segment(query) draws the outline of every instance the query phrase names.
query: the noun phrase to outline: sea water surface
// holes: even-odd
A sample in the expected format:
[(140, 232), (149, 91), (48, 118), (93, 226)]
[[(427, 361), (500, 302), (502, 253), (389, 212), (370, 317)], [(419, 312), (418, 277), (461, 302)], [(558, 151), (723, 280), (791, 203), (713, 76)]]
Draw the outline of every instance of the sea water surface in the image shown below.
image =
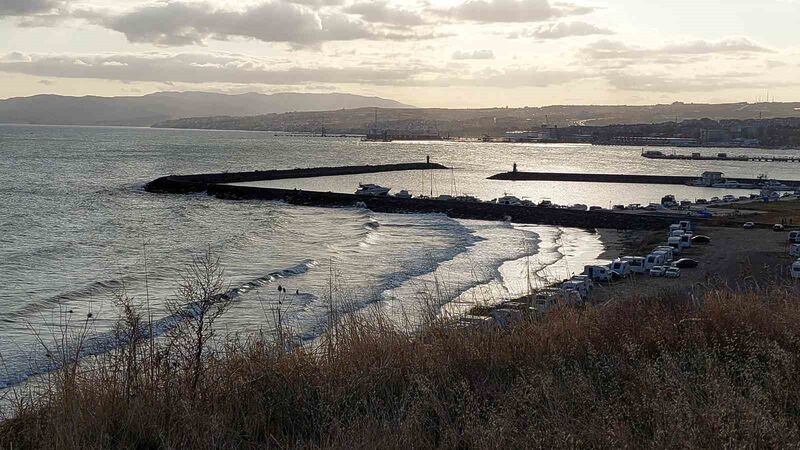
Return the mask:
[[(80, 326), (91, 313), (92, 351), (102, 351), (111, 346), (108, 332), (116, 316), (112, 295), (123, 291), (143, 302), (147, 299), (160, 332), (172, 324), (164, 303), (175, 294), (176, 280), (192, 256), (209, 248), (220, 257), (236, 303), (220, 323), (226, 332), (245, 333), (271, 329), (277, 310), (301, 339), (314, 339), (326, 325), (331, 306), (327, 300), (333, 283), (353, 308), (379, 307), (400, 322), (412, 319), (424, 305), (461, 313), (476, 303), (499, 301), (523, 294), (533, 286), (564, 278), (597, 259), (603, 248), (597, 236), (588, 230), (452, 219), (440, 214), (381, 214), (361, 208), (317, 208), (258, 201), (225, 201), (203, 195), (163, 195), (144, 192), (143, 184), (162, 175), (228, 171), (424, 161), (427, 156), (454, 169), (450, 171), (390, 173), (271, 182), (275, 186), (350, 192), (361, 182), (373, 182), (418, 193), (467, 194), (489, 199), (508, 193), (537, 200), (595, 205), (656, 202), (667, 192), (689, 199), (725, 194), (721, 191), (689, 187), (576, 183), (488, 181), (485, 177), (510, 169), (515, 161), (521, 170), (692, 175), (712, 169), (743, 177), (766, 173), (777, 178), (792, 178), (796, 167), (772, 163), (713, 163), (641, 159), (638, 148), (567, 145), (529, 145), (441, 142), (366, 143), (353, 139), (278, 136), (264, 132), (248, 132), (0, 125), (0, 388), (14, 385), (53, 366), (45, 356), (65, 328)], [(287, 294), (278, 294), (278, 285), (286, 288)]]

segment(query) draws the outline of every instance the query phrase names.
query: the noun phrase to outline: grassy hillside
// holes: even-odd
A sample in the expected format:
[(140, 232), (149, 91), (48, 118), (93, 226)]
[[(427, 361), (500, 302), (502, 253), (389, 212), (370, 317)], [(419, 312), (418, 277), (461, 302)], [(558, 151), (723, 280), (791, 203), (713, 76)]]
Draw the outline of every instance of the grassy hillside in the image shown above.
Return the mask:
[(328, 331), (317, 345), (284, 350), (270, 339), (226, 340), (221, 345), (203, 347), (198, 359), (195, 344), (175, 337), (151, 343), (141, 332), (146, 325), (124, 301), (118, 335), (131, 337), (115, 352), (53, 374), (41, 397), (19, 397), (15, 418), (0, 423), (0, 448), (349, 448), (710, 447), (792, 447), (800, 440), (800, 299), (793, 288), (775, 288), (745, 294), (716, 289), (696, 298), (670, 292), (647, 298), (621, 298), (601, 306), (555, 309), (543, 315), (531, 315), (505, 328), (454, 327), (439, 323), (414, 336), (396, 330), (378, 316), (350, 316)]

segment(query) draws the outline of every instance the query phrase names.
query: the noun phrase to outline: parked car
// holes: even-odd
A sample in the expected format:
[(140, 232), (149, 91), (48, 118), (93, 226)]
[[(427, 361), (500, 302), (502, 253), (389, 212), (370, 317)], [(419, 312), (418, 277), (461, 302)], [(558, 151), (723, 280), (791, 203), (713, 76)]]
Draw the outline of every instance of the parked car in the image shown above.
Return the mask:
[(710, 244), (711, 242), (711, 238), (707, 236), (703, 235), (697, 235), (691, 237), (691, 242), (694, 244)]
[(645, 270), (644, 266), (646, 257), (639, 257), (627, 256), (622, 258), (622, 261), (627, 262), (629, 266), (631, 272), (634, 273), (644, 274)]
[(756, 225), (752, 222), (747, 222), (743, 224), (743, 228), (746, 229), (753, 229), (755, 226)]
[(703, 198), (698, 198), (695, 203), (699, 205), (703, 205), (708, 204), (708, 200), (707, 200)]
[(689, 258), (683, 258), (678, 260), (673, 263), (673, 266), (679, 268), (694, 268), (698, 267), (699, 263), (699, 262), (693, 259)]
[(655, 266), (650, 269), (649, 275), (652, 277), (661, 277), (665, 276), (667, 270), (667, 266), (662, 266), (658, 265), (660, 266)]
[(665, 261), (670, 262), (677, 258), (678, 251), (673, 247), (665, 245), (660, 245), (653, 250), (652, 253), (663, 252), (665, 255)]
[(631, 271), (630, 262), (619, 259), (611, 263), (611, 270), (618, 275), (623, 278), (627, 277), (631, 275)]
[(773, 231), (779, 232), (784, 230), (784, 225), (780, 224), (774, 224), (773, 227)]
[(613, 205), (613, 210), (625, 210), (625, 206), (623, 205)]
[(569, 280), (572, 281), (577, 281), (585, 283), (585, 284), (591, 294), (591, 292), (595, 287), (591, 278), (587, 275), (575, 275)]
[(648, 272), (654, 267), (662, 265), (666, 262), (665, 259), (665, 254), (661, 253), (655, 253), (648, 255), (645, 261), (644, 266), (645, 271)]
[(589, 209), (589, 211), (599, 211), (603, 210), (603, 208), (599, 206), (590, 206)]
[(669, 267), (671, 268), (667, 268), (664, 274), (665, 278), (679, 278), (681, 274), (680, 269), (676, 267)]
[(681, 249), (681, 238), (679, 237), (670, 237), (668, 240), (668, 245), (674, 249), (674, 253), (680, 253)]
[(574, 280), (576, 281), (569, 281), (562, 284), (561, 288), (564, 293), (568, 296), (570, 291), (577, 292), (581, 299), (587, 299), (589, 295), (589, 290), (585, 282)]
[(800, 258), (800, 244), (792, 244), (789, 249), (789, 255), (796, 258)]
[(791, 267), (791, 274), (792, 278), (799, 279), (800, 279), (800, 260), (797, 260)]
[(725, 202), (733, 202), (737, 200), (737, 197), (733, 196), (735, 195), (727, 195), (723, 196), (722, 200)]
[(800, 231), (791, 231), (789, 234), (788, 239), (790, 243), (800, 243)]
[(605, 282), (609, 282), (620, 276), (612, 271), (609, 267), (605, 266), (586, 266), (583, 274), (588, 276), (594, 281)]

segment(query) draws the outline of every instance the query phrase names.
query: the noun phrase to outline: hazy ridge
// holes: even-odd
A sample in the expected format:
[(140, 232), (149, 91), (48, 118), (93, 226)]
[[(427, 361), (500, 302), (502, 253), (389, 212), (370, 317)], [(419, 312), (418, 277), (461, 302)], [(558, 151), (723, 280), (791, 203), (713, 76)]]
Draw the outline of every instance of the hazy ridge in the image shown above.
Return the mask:
[[(562, 127), (578, 125), (603, 126), (619, 124), (660, 123), (678, 120), (697, 119), (747, 119), (793, 117), (800, 117), (800, 103), (757, 103), (693, 104), (676, 102), (671, 104), (640, 106), (618, 106), (586, 105), (509, 108), (460, 109), (416, 108), (385, 108), (378, 111), (379, 128), (385, 130), (404, 131), (459, 136), (479, 136), (485, 134), (499, 134), (511, 130), (526, 130), (539, 127), (545, 124)], [(375, 108), (363, 108), (341, 111), (296, 112), (238, 117), (220, 115), (215, 117), (193, 117), (161, 122), (155, 127), (235, 130), (259, 130), (301, 132), (319, 132), (323, 130), (330, 133), (365, 133), (372, 125), (375, 119)]]
[(285, 93), (269, 94), (249, 93), (233, 95), (202, 92), (159, 92), (142, 96), (104, 97), (95, 96), (75, 97), (55, 95), (40, 95), (0, 100), (0, 123), (42, 124), (51, 125), (102, 125), (149, 126), (166, 120), (199, 115), (222, 115), (243, 116), (294, 111), (318, 111), (368, 107), (397, 108), (413, 108), (408, 105), (387, 99), (339, 93), (318, 94), (314, 93)]

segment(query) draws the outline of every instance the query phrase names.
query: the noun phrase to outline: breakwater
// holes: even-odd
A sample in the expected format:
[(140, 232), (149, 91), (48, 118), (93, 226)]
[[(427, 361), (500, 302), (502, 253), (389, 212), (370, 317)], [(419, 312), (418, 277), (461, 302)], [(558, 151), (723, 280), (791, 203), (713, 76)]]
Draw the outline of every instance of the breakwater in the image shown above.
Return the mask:
[(690, 155), (684, 154), (666, 154), (656, 151), (648, 151), (642, 153), (642, 157), (651, 159), (674, 160), (716, 161), (758, 162), (779, 162), (800, 163), (800, 156), (786, 156), (764, 155), (729, 155), (726, 153), (720, 153), (716, 155), (706, 155), (698, 153), (694, 153)]
[(159, 178), (145, 185), (145, 189), (150, 192), (175, 193), (201, 192), (207, 191), (210, 186), (219, 184), (277, 180), (286, 179), (334, 176), (398, 171), (421, 170), (442, 170), (448, 167), (436, 163), (403, 163), (401, 164), (371, 165), (306, 168), (244, 172), (216, 173), (188, 175), (171, 175)]
[(673, 216), (625, 214), (607, 211), (578, 211), (554, 208), (515, 206), (484, 202), (484, 203), (414, 198), (401, 198), (386, 196), (362, 196), (351, 194), (227, 185), (212, 185), (208, 190), (209, 195), (224, 199), (249, 200), (278, 200), (297, 205), (339, 207), (360, 205), (377, 212), (396, 213), (443, 213), (454, 218), (501, 221), (505, 220), (521, 223), (565, 226), (590, 229), (597, 228), (638, 229), (663, 229), (678, 220)]
[[(687, 185), (697, 180), (698, 176), (647, 175), (600, 174), (582, 173), (528, 172), (516, 172), (499, 173), (488, 178), (494, 180), (527, 181), (558, 181), (581, 182), (610, 183), (651, 184), (680, 185)], [(754, 185), (765, 181), (753, 178), (744, 178), (727, 177), (725, 180)], [(791, 187), (800, 187), (800, 180), (773, 180)], [(725, 189), (732, 189), (730, 186)]]
[(264, 171), (166, 176), (148, 183), (145, 187), (149, 192), (176, 193), (205, 192), (220, 199), (239, 200), (276, 200), (298, 205), (326, 207), (344, 207), (358, 205), (377, 212), (398, 213), (443, 213), (454, 218), (500, 221), (507, 220), (522, 223), (565, 226), (590, 229), (599, 228), (638, 229), (662, 229), (675, 221), (676, 217), (654, 214), (625, 214), (608, 211), (581, 211), (542, 207), (512, 206), (486, 202), (472, 202), (418, 198), (400, 198), (388, 196), (362, 196), (353, 194), (282, 189), (235, 185), (231, 183), (367, 173), (410, 170), (447, 169), (443, 165), (428, 163), (413, 163), (372, 166), (354, 166)]

